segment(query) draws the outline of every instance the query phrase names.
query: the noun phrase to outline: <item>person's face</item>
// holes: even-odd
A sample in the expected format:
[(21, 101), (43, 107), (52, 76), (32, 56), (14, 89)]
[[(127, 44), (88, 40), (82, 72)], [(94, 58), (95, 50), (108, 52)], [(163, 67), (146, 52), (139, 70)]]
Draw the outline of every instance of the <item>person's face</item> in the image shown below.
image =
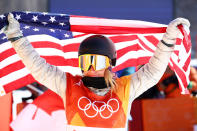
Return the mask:
[(85, 76), (92, 77), (104, 77), (104, 75), (105, 69), (100, 70), (96, 71), (95, 71), (93, 67), (91, 66), (90, 70), (86, 71), (83, 72), (84, 77)]

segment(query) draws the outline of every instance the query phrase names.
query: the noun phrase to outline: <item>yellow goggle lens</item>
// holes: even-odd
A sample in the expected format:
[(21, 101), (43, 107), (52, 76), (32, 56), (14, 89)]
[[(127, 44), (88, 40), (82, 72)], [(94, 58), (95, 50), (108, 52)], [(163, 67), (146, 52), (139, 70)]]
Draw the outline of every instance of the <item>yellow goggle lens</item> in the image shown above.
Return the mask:
[(92, 54), (87, 54), (79, 56), (79, 68), (80, 66), (81, 70), (86, 71), (88, 71), (90, 67), (90, 66), (94, 66), (93, 67), (96, 71), (108, 68), (110, 65), (110, 60), (107, 56)]

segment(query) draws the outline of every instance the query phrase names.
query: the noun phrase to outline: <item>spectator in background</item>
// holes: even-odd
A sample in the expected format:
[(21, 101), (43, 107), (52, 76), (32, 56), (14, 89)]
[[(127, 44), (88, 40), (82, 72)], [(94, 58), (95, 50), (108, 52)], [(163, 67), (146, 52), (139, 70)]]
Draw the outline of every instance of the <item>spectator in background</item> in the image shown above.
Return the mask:
[(162, 77), (157, 85), (157, 87), (161, 93), (162, 91), (163, 93), (166, 98), (173, 97), (180, 97), (182, 96), (179, 89), (178, 80), (174, 72), (168, 67), (166, 71)]
[[(179, 97), (183, 97), (187, 95), (182, 95), (180, 92), (178, 81), (178, 80), (174, 72), (168, 67), (165, 72), (164, 74), (158, 83), (158, 84), (154, 86), (148, 90), (138, 97), (138, 99), (144, 99), (161, 98), (166, 98)], [(196, 68), (191, 66), (190, 69), (190, 82), (188, 86), (188, 88), (190, 92), (193, 96), (196, 96), (197, 92), (197, 72)]]
[(191, 66), (190, 69), (190, 85), (188, 87), (194, 96), (195, 95), (197, 94), (197, 72), (196, 68)]
[[(178, 80), (174, 72), (168, 67), (166, 71), (161, 79), (157, 85), (156, 85), (160, 91), (161, 92), (163, 92), (166, 98), (175, 97), (182, 97), (187, 95), (182, 95), (180, 92), (179, 86), (178, 84)], [(197, 93), (197, 72), (195, 68), (191, 66), (190, 69), (190, 82), (188, 86), (188, 88), (190, 92), (192, 95), (196, 95)]]

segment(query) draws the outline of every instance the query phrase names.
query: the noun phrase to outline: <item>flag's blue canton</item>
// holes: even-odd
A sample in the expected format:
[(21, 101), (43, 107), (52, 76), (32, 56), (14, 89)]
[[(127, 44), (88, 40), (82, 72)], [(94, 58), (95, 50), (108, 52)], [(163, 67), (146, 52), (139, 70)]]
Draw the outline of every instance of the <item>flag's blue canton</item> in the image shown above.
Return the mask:
[[(15, 18), (16, 19), (20, 22), (20, 26), (22, 33), (23, 31), (24, 36), (42, 34), (47, 34), (57, 38), (61, 40), (64, 39), (68, 39), (73, 37), (72, 32), (70, 32), (70, 30), (69, 15), (63, 14), (58, 14), (48, 13), (42, 12), (44, 13), (28, 12), (12, 12)], [(0, 29), (7, 25), (7, 15), (9, 14), (2, 14), (4, 15), (0, 15)], [(4, 34), (0, 34), (0, 43), (6, 42), (7, 40), (5, 35)]]
[(0, 16), (0, 29), (1, 29), (6, 25), (8, 24), (7, 19), (7, 15), (9, 14), (3, 14), (1, 15)]

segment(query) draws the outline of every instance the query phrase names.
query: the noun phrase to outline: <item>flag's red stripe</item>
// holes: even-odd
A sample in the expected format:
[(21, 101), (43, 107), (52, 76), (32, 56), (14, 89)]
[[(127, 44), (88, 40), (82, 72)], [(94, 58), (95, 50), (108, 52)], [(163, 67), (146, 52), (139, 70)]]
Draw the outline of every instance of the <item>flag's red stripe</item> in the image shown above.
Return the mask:
[(10, 48), (6, 50), (1, 53), (0, 62), (9, 57), (17, 53), (15, 51), (13, 48)]
[(176, 50), (173, 52), (178, 56), (179, 56), (179, 52), (180, 51)]
[(190, 64), (191, 58), (191, 52), (190, 54), (186, 61), (185, 62), (184, 67), (183, 65), (183, 70), (186, 72), (187, 71)]
[(182, 39), (178, 38), (176, 40), (176, 45), (181, 45), (182, 41)]
[(25, 67), (23, 63), (21, 62), (23, 61), (18, 61), (16, 62), (11, 64), (7, 66), (0, 70), (0, 77), (6, 76), (7, 75), (11, 73), (21, 69)]
[(66, 52), (78, 52), (78, 50), (80, 43), (71, 43), (73, 44), (66, 45), (63, 47), (63, 51)]
[(83, 33), (85, 34), (74, 35), (73, 37), (75, 38), (82, 37), (87, 35), (89, 34)]
[(187, 53), (188, 53), (191, 48), (191, 40), (189, 39), (191, 39), (189, 35), (189, 37), (187, 36), (186, 35), (183, 39), (183, 44)]
[[(178, 65), (176, 65), (172, 59), (169, 60), (172, 62), (174, 70), (181, 79), (181, 83), (182, 82), (184, 87), (187, 88), (188, 82), (187, 84), (186, 74), (182, 71)], [(181, 92), (182, 90), (180, 86)]]
[[(62, 50), (63, 49), (60, 44), (48, 41), (39, 41), (35, 42), (31, 42), (31, 43), (34, 48), (54, 48), (60, 50)], [(2, 52), (1, 53), (0, 61), (1, 61), (6, 58), (10, 56), (15, 54), (16, 53), (14, 49), (15, 48), (10, 48)]]
[(139, 40), (140, 44), (147, 50), (153, 53), (154, 53), (154, 50), (153, 50), (146, 44), (140, 39)]
[(59, 44), (49, 41), (39, 41), (35, 42), (31, 42), (32, 46), (35, 48), (53, 48), (57, 49), (62, 50), (62, 46)]
[(114, 67), (113, 70), (114, 72), (115, 70), (115, 72), (123, 69), (129, 67), (141, 65), (148, 63), (148, 62), (150, 58), (151, 57), (149, 57), (145, 56), (147, 57), (134, 58), (126, 60), (126, 61), (119, 65)]
[(138, 36), (136, 35), (128, 35), (124, 36), (110, 36), (109, 38), (115, 43), (129, 41), (127, 42), (132, 41), (138, 39)]
[(188, 37), (187, 43), (189, 44), (187, 44), (188, 48), (188, 53), (190, 49), (191, 50), (192, 45), (191, 40), (191, 35), (190, 34), (186, 37)]
[[(36, 49), (37, 48), (53, 48), (63, 51), (64, 47), (63, 48), (60, 44), (48, 41), (38, 41), (36, 42), (31, 42), (32, 46)], [(1, 53), (0, 61), (1, 61), (6, 58), (10, 56), (15, 54), (16, 53), (14, 49), (12, 48), (10, 48), (6, 50)], [(68, 45), (72, 47), (74, 45), (70, 44), (72, 45)]]
[(156, 47), (159, 42), (160, 41), (156, 38), (154, 37), (156, 36), (150, 35), (148, 36), (144, 36), (146, 39)]
[(183, 25), (179, 25), (178, 27), (184, 37), (183, 38), (183, 44), (187, 53), (188, 53), (191, 48), (191, 40), (190, 33), (188, 36), (187, 33), (184, 28)]
[(154, 33), (164, 33), (166, 31), (166, 27), (157, 27), (143, 28), (127, 27), (123, 27), (107, 26), (95, 26), (91, 25), (93, 26), (87, 25), (88, 26), (84, 25), (71, 25), (71, 29), (69, 30), (76, 32), (90, 33), (90, 35), (93, 31), (96, 34), (127, 34), (136, 33), (141, 34), (152, 33), (156, 34)]
[[(69, 66), (78, 67), (78, 58), (66, 59), (66, 61), (63, 57), (55, 56), (40, 56), (43, 57), (45, 60), (46, 58), (47, 63), (52, 64), (50, 65), (61, 66)], [(19, 61), (12, 63), (5, 67), (0, 70), (0, 77), (3, 77), (11, 73), (24, 68), (25, 67), (23, 63), (21, 62), (23, 61)]]
[(3, 85), (5, 92), (8, 93), (19, 88), (27, 85), (28, 84), (35, 82), (35, 80), (29, 73), (27, 76), (20, 78), (12, 82), (5, 85)]
[[(48, 41), (40, 41), (36, 42), (31, 42), (32, 46), (36, 49), (37, 48), (54, 48), (60, 50), (64, 52), (76, 52), (78, 51), (79, 43), (74, 43), (67, 45), (63, 46), (63, 47), (60, 45), (56, 43)], [(12, 48), (10, 48), (6, 50), (1, 53), (0, 61), (1, 61), (7, 58), (8, 57), (13, 55), (16, 54), (15, 50)]]
[[(138, 36), (136, 35), (124, 35), (122, 36), (109, 36), (110, 39), (115, 43), (121, 42), (132, 41), (138, 39)], [(73, 44), (81, 44), (79, 43), (71, 43)], [(88, 34), (84, 34), (81, 36), (83, 36)], [(70, 46), (70, 44), (66, 46), (64, 47)], [(78, 46), (79, 46), (80, 45), (78, 45)]]
[[(127, 52), (131, 51), (135, 51), (144, 50), (137, 44), (134, 45), (125, 47), (126, 48), (120, 49), (117, 51), (117, 58), (119, 58), (126, 54)], [(130, 58), (131, 58), (131, 57), (130, 56)]]

